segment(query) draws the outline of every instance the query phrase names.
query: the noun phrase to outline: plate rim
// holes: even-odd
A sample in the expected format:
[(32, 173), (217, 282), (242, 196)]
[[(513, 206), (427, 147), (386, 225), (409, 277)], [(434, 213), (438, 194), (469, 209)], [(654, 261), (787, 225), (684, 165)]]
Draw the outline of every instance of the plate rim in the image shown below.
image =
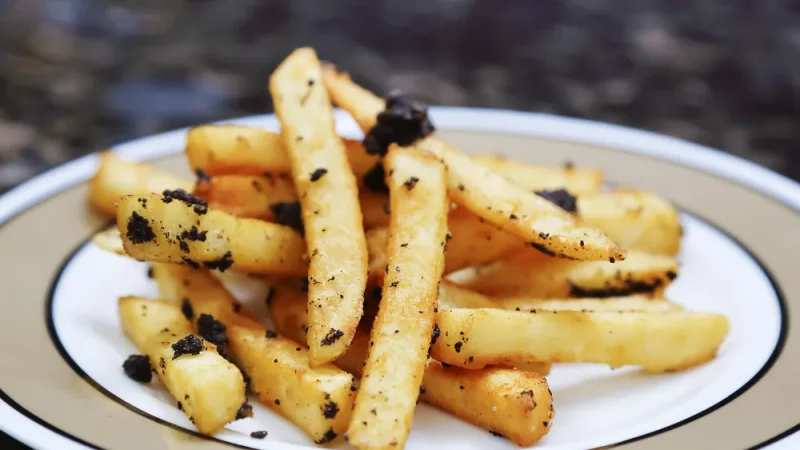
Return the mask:
[[(610, 148), (620, 151), (644, 155), (722, 177), (773, 199), (796, 211), (800, 211), (800, 184), (778, 173), (737, 156), (680, 139), (656, 133), (603, 122), (545, 114), (499, 109), (451, 107), (431, 107), (430, 111), (437, 126), (441, 129), (524, 135)], [(0, 197), (0, 228), (39, 203), (68, 188), (86, 181), (94, 174), (98, 158), (97, 151), (69, 162), (56, 166), (10, 190)], [(0, 386), (0, 428), (11, 437), (29, 446), (43, 446), (57, 444), (58, 448), (73, 449), (96, 448), (62, 430), (43, 425), (5, 393)], [(179, 153), (179, 148), (174, 145), (191, 126), (135, 139), (111, 147), (118, 155), (131, 160), (148, 160)], [(280, 127), (274, 114), (264, 114), (217, 121), (212, 123), (228, 123), (257, 126), (276, 130)], [(342, 135), (361, 135), (351, 117), (341, 110), (336, 110), (337, 130)], [(779, 440), (762, 443), (758, 447), (769, 445), (789, 436), (800, 427), (799, 423), (781, 434)]]

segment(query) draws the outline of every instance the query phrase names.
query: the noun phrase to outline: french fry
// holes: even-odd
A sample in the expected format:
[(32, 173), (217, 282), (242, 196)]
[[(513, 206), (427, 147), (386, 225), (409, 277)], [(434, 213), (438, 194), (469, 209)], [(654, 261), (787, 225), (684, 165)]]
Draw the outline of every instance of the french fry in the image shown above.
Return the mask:
[(678, 263), (673, 257), (634, 251), (629, 252), (627, 260), (612, 263), (600, 261), (590, 262), (571, 261), (548, 256), (533, 249), (527, 249), (511, 257), (476, 269), (466, 281), (460, 282), (463, 286), (488, 296), (521, 296), (544, 299), (549, 298), (582, 297), (616, 297), (637, 294), (647, 294), (656, 296), (678, 276)]
[[(625, 251), (612, 242), (604, 233), (588, 225), (544, 198), (526, 190), (471, 159), (433, 134), (414, 143), (414, 148), (434, 155), (447, 166), (448, 191), (452, 200), (486, 220), (554, 254), (578, 260), (621, 260), (625, 258)], [(366, 134), (376, 123), (377, 115), (385, 109), (385, 101), (354, 84), (347, 75), (337, 74), (335, 68), (327, 67), (323, 73), (325, 82), (334, 101), (343, 109), (351, 114)]]
[(630, 311), (654, 312), (679, 311), (683, 309), (681, 305), (667, 301), (662, 298), (655, 298), (642, 295), (634, 295), (622, 297), (596, 298), (588, 298), (542, 299), (526, 297), (492, 297), (486, 296), (448, 281), (444, 281), (440, 284), (439, 293), (439, 309), (468, 308), (494, 308), (520, 311), (543, 310), (562, 310), (608, 312)]
[[(247, 126), (226, 124), (224, 125), (202, 125), (190, 129), (187, 135), (187, 145), (185, 151), (190, 167), (194, 170), (200, 170), (212, 177), (223, 175), (241, 175), (262, 176), (266, 173), (279, 174), (291, 172), (291, 162), (280, 133)], [(341, 139), (354, 174), (360, 178), (378, 163), (378, 157), (366, 153), (360, 141)]]
[(289, 203), (297, 201), (292, 182), (287, 176), (275, 176), (268, 174), (268, 176), (234, 175), (226, 175), (213, 177), (207, 180), (199, 180), (195, 186), (194, 194), (207, 201), (210, 209), (227, 212), (238, 217), (260, 219), (272, 222), (276, 220), (272, 205), (279, 203)]
[(536, 310), (532, 313), (489, 309), (451, 309), (440, 311), (436, 319), (441, 335), (432, 348), (432, 356), (440, 361), (467, 368), (479, 368), (486, 365), (518, 360), (529, 361), (603, 363), (612, 367), (639, 366), (650, 372), (674, 371), (686, 369), (713, 359), (728, 331), (728, 321), (723, 315), (692, 312), (593, 312)]
[(420, 397), (428, 403), (438, 407), (468, 422), (505, 436), (517, 445), (524, 446), (533, 445), (549, 432), (555, 413), (552, 397), (546, 380), (539, 373), (495, 367), (488, 367), (481, 370), (468, 370), (457, 367), (446, 368), (439, 362), (431, 361), (425, 373), (424, 386), (426, 393)]
[(521, 161), (508, 159), (501, 156), (486, 154), (470, 155), (472, 159), (523, 188), (532, 191), (566, 189), (575, 196), (591, 195), (600, 192), (605, 181), (605, 175), (602, 170), (594, 169), (575, 168), (571, 166), (566, 166), (561, 168), (527, 163)]
[(283, 145), (280, 134), (257, 128), (230, 124), (206, 125), (194, 127), (188, 131), (185, 151), (190, 167), (194, 170), (200, 170), (211, 176), (237, 174), (258, 176), (269, 173), (289, 172), (291, 164)]
[[(454, 367), (446, 368), (436, 361), (431, 361), (425, 369), (419, 400), (440, 408), (472, 424), (503, 434), (518, 445), (530, 445), (539, 440), (549, 429), (552, 418), (552, 398), (545, 379), (541, 377), (549, 372), (549, 363), (518, 363), (520, 371), (495, 366), (474, 370), (465, 370)], [(274, 284), (272, 299), (269, 306), (271, 317), (278, 331), (295, 340), (304, 339), (307, 320), (305, 296), (297, 287), (285, 282)], [(347, 352), (333, 363), (356, 376), (361, 376), (363, 367), (369, 347), (370, 337), (367, 327), (359, 327)]]
[(676, 255), (679, 251), (683, 232), (678, 211), (672, 204), (662, 197), (654, 193), (630, 190), (616, 190), (611, 192), (605, 192), (590, 196), (578, 197), (577, 205), (580, 216), (589, 223), (599, 228), (618, 244), (627, 249), (667, 255)]
[(208, 210), (203, 201), (182, 191), (164, 196), (152, 195), (138, 197), (132, 196), (121, 198), (117, 211), (117, 223), (126, 253), (138, 260), (157, 262), (182, 263), (197, 267), (215, 268), (222, 271), (226, 269), (259, 274), (305, 275), (308, 265), (304, 259), (305, 243), (301, 235), (290, 228), (254, 219), (241, 219), (220, 211)]
[(313, 368), (308, 365), (310, 355), (305, 347), (286, 338), (270, 337), (260, 330), (234, 325), (229, 332), (229, 346), (237, 361), (250, 378), (251, 387), (263, 404), (268, 405), (300, 426), (318, 445), (333, 441), (347, 429), (353, 400), (354, 377), (331, 364), (323, 364)]
[(273, 97), (276, 114), (281, 122), (284, 142), (291, 160), (294, 183), (300, 200), (308, 250), (311, 260), (309, 264), (309, 297), (310, 323), (308, 342), (312, 367), (333, 361), (347, 350), (362, 314), (363, 298), (367, 277), (367, 252), (355, 178), (348, 162), (340, 138), (336, 135), (332, 108), (321, 78), (321, 68), (315, 52), (308, 47), (293, 51), (270, 76), (270, 91)]
[(349, 421), (354, 397), (352, 376), (330, 364), (311, 369), (308, 364), (308, 352), (305, 346), (266, 329), (253, 319), (216, 278), (207, 271), (173, 264), (155, 263), (153, 267), (153, 277), (158, 284), (161, 295), (174, 303), (188, 302), (193, 319), (197, 320), (205, 313), (224, 325), (227, 337), (227, 348), (234, 359), (250, 378), (250, 388), (264, 405), (287, 418), (304, 430), (315, 442), (326, 443), (345, 432)]
[(395, 146), (387, 156), (385, 162), (392, 211), (387, 249), (387, 263), (380, 308), (372, 328), (370, 346), (362, 379), (348, 433), (350, 443), (360, 448), (388, 448), (392, 446), (403, 447), (410, 431), (412, 417), (426, 363), (433, 326), (438, 284), (444, 267), (449, 202), (447, 196), (444, 166), (438, 160)]
[(191, 182), (181, 179), (170, 174), (151, 167), (143, 163), (133, 162), (123, 160), (110, 150), (99, 153), (99, 168), (89, 184), (89, 201), (93, 208), (109, 217), (115, 217), (117, 204), (121, 197), (128, 195), (144, 195), (152, 193), (159, 193), (166, 189), (178, 189), (191, 190), (192, 186)]
[(246, 403), (244, 378), (237, 368), (221, 356), (214, 345), (198, 338), (192, 334), (192, 327), (179, 308), (160, 301), (134, 297), (119, 298), (119, 311), (123, 332), (149, 360), (161, 382), (177, 401), (178, 406), (189, 418), (202, 434), (211, 435), (222, 429), (224, 425), (236, 419), (238, 410)]

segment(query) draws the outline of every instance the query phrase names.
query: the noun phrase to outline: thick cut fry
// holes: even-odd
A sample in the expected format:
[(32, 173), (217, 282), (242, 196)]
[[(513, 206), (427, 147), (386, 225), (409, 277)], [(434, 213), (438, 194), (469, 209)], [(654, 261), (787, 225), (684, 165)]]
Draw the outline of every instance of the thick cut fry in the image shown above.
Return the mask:
[(153, 276), (158, 285), (161, 295), (173, 302), (188, 302), (194, 319), (198, 319), (206, 313), (226, 326), (229, 353), (250, 378), (250, 387), (264, 405), (284, 416), (300, 427), (316, 442), (327, 442), (346, 431), (350, 418), (354, 396), (352, 376), (329, 364), (313, 369), (308, 366), (308, 352), (306, 348), (292, 340), (267, 330), (252, 318), (216, 278), (207, 271), (178, 265), (157, 263), (153, 265)]
[[(530, 445), (540, 439), (549, 429), (549, 423), (552, 419), (552, 398), (545, 379), (541, 377), (549, 372), (549, 363), (518, 363), (520, 370), (491, 367), (475, 370), (465, 370), (453, 367), (445, 369), (439, 362), (431, 361), (425, 369), (419, 400), (441, 408), (470, 423), (502, 434), (519, 445)], [(304, 339), (307, 320), (305, 296), (297, 287), (284, 282), (275, 285), (270, 306), (270, 313), (277, 330), (281, 333), (295, 340)], [(356, 376), (361, 376), (370, 341), (368, 327), (359, 327), (347, 352), (335, 361), (336, 365)]]
[(415, 405), (425, 367), (433, 324), (438, 285), (444, 266), (444, 250), (446, 245), (448, 202), (447, 196), (444, 167), (435, 159), (394, 146), (385, 160), (392, 212), (387, 250), (387, 263), (380, 308), (372, 328), (370, 347), (348, 434), (350, 443), (360, 448), (373, 449), (404, 446), (409, 434)]
[(536, 373), (510, 369), (488, 367), (481, 370), (469, 370), (456, 367), (445, 368), (440, 362), (431, 361), (425, 373), (424, 386), (426, 393), (420, 397), (428, 403), (436, 406), (468, 422), (501, 434), (520, 446), (529, 446), (540, 440), (550, 429), (555, 413), (552, 397), (546, 379)]
[(485, 365), (517, 360), (530, 361), (603, 363), (616, 368), (627, 365), (640, 366), (649, 371), (672, 371), (686, 369), (713, 359), (728, 331), (728, 321), (723, 315), (688, 312), (663, 312), (659, 313), (637, 312), (621, 313), (538, 310), (534, 313), (487, 309), (452, 309), (440, 311), (437, 318), (441, 336), (432, 347), (432, 354), (438, 361), (469, 368), (479, 368)]
[(282, 136), (291, 160), (294, 183), (300, 199), (308, 252), (311, 259), (309, 265), (309, 298), (310, 322), (308, 341), (312, 366), (324, 364), (334, 360), (346, 351), (361, 317), (367, 276), (367, 252), (356, 181), (345, 154), (341, 139), (336, 135), (333, 113), (329, 98), (322, 81), (321, 68), (315, 52), (308, 47), (293, 51), (270, 76), (270, 91), (274, 100), (275, 111), (282, 124)]
[[(119, 311), (123, 332), (143, 354), (147, 354), (151, 364), (162, 383), (177, 401), (178, 406), (190, 419), (201, 433), (209, 435), (217, 432), (226, 424), (236, 419), (237, 411), (246, 401), (244, 379), (239, 370), (219, 354), (215, 346), (192, 335), (192, 327), (179, 308), (160, 301), (134, 297), (124, 297), (119, 299)], [(181, 354), (173, 348), (173, 344), (186, 343), (185, 339), (194, 339), (195, 344), (199, 343), (200, 348), (188, 348), (189, 353)]]
[(673, 256), (679, 252), (682, 235), (682, 229), (679, 213), (673, 205), (661, 196), (653, 193), (630, 190), (616, 190), (578, 198), (577, 207), (581, 217), (604, 232), (623, 248)]
[(439, 309), (466, 308), (495, 308), (520, 311), (529, 311), (538, 309), (551, 310), (595, 311), (599, 312), (640, 311), (655, 312), (678, 311), (684, 309), (678, 304), (666, 301), (662, 298), (657, 298), (640, 295), (604, 298), (600, 299), (592, 298), (541, 299), (528, 297), (490, 297), (444, 280), (440, 285), (439, 292)]
[(596, 194), (602, 189), (605, 178), (603, 171), (598, 169), (586, 169), (567, 166), (561, 168), (532, 164), (495, 155), (481, 154), (479, 155), (470, 155), (473, 160), (490, 169), (496, 173), (503, 176), (517, 185), (531, 191), (565, 189), (574, 195), (578, 196)]
[(207, 201), (210, 209), (222, 211), (244, 218), (254, 218), (274, 222), (275, 216), (272, 205), (279, 203), (289, 203), (297, 201), (293, 185), (290, 179), (285, 176), (275, 176), (267, 174), (269, 176), (228, 175), (219, 176), (204, 180), (200, 180), (196, 183), (194, 194)]
[(117, 209), (117, 225), (120, 231), (126, 253), (139, 260), (158, 262), (182, 263), (197, 267), (202, 266), (223, 270), (227, 269), (258, 274), (305, 275), (308, 266), (305, 260), (305, 243), (301, 235), (291, 228), (254, 219), (241, 219), (220, 211), (207, 210), (196, 197), (183, 195), (162, 197), (157, 195), (126, 197), (121, 200)]
[[(262, 176), (266, 173), (279, 174), (291, 172), (291, 162), (280, 133), (246, 126), (225, 124), (227, 125), (204, 125), (192, 128), (187, 135), (186, 156), (193, 170), (200, 170), (211, 176), (226, 175), (243, 175)], [(378, 157), (366, 153), (360, 141), (342, 139), (350, 165), (355, 175), (360, 178), (378, 163)]]
[(122, 160), (111, 151), (104, 151), (99, 154), (99, 168), (89, 184), (89, 196), (90, 204), (98, 211), (110, 217), (115, 217), (117, 204), (121, 197), (128, 195), (146, 195), (152, 193), (159, 193), (166, 189), (182, 189), (190, 191), (192, 187), (191, 182), (181, 179), (170, 174), (151, 167), (146, 164)]
[(678, 262), (672, 257), (631, 251), (626, 260), (613, 263), (599, 261), (595, 262), (572, 261), (550, 257), (533, 249), (527, 249), (512, 257), (475, 270), (462, 284), (466, 287), (483, 294), (493, 296), (522, 296), (536, 298), (595, 297), (616, 297), (637, 294), (657, 295), (678, 276)]
[(249, 175), (261, 175), (267, 173), (290, 172), (290, 160), (284, 148), (280, 134), (257, 128), (230, 124), (206, 125), (194, 127), (188, 131), (185, 151), (190, 167), (194, 170), (200, 170), (211, 176), (236, 174)]
[(324, 364), (311, 368), (308, 363), (310, 356), (307, 348), (287, 338), (273, 337), (260, 330), (234, 325), (229, 331), (229, 346), (237, 361), (250, 378), (250, 386), (262, 403), (277, 411), (299, 425), (317, 443), (324, 444), (332, 441), (347, 429), (354, 396), (354, 380), (352, 375), (330, 364)]
[[(517, 185), (473, 160), (453, 147), (432, 135), (415, 142), (414, 147), (421, 151), (433, 154), (446, 165), (449, 196), (452, 200), (486, 220), (552, 253), (577, 260), (623, 260), (626, 252), (612, 242), (604, 233), (587, 225), (549, 201)], [(366, 134), (375, 125), (377, 116), (385, 107), (385, 102), (372, 93), (357, 86), (346, 76), (338, 75), (334, 67), (327, 67), (324, 73), (325, 81), (333, 99), (339, 106), (350, 113)]]

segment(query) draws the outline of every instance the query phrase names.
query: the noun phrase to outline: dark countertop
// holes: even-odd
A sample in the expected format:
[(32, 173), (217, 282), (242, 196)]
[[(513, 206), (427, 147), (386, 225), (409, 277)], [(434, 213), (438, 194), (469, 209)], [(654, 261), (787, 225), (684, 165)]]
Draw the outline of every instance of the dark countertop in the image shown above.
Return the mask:
[(800, 155), (793, 151), (800, 141), (800, 95), (800, 4), (794, 1), (714, 0), (699, 2), (672, 0), (627, 2), (604, 0), (405, 0), (401, 2), (355, 0), (322, 2), (281, 0), (265, 1), (182, 0), (141, 2), (98, 0), (0, 0), (0, 192), (54, 165), (128, 139), (191, 124), (270, 111), (266, 80), (277, 63), (297, 46), (308, 45), (353, 74), (354, 78), (381, 93), (398, 86), (433, 104), (510, 108), (582, 117), (653, 130), (723, 149), (800, 179)]

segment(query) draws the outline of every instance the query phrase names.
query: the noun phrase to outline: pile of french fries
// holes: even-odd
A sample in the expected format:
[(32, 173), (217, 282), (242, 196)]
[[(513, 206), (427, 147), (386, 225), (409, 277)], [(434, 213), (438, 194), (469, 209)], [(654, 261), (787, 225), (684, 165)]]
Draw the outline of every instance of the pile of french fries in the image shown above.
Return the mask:
[[(201, 433), (214, 434), (230, 422), (251, 415), (247, 394), (302, 428), (315, 443), (324, 444), (343, 438), (360, 449), (403, 448), (408, 438), (416, 403), (421, 400), (525, 447), (547, 435), (555, 420), (554, 402), (545, 377), (553, 363), (598, 363), (615, 367), (636, 366), (655, 373), (682, 370), (713, 360), (728, 331), (728, 319), (718, 314), (691, 312), (664, 298), (664, 290), (677, 276), (682, 230), (677, 209), (657, 194), (632, 190), (605, 190), (604, 172), (595, 169), (539, 166), (489, 155), (468, 155), (437, 137), (432, 127), (407, 143), (389, 142), (386, 155), (366, 151), (362, 142), (343, 139), (335, 133), (332, 102), (349, 112), (368, 135), (387, 108), (387, 101), (361, 88), (331, 65), (320, 63), (313, 49), (303, 48), (291, 53), (270, 77), (269, 87), (282, 128), (280, 133), (236, 125), (203, 125), (188, 131), (186, 157), (197, 177), (194, 184), (140, 163), (127, 162), (106, 151), (90, 187), (90, 203), (98, 211), (116, 219), (116, 229), (96, 236), (100, 247), (149, 263), (160, 299), (120, 298), (119, 309), (123, 332), (148, 360), (152, 370)], [(229, 270), (263, 277), (270, 285), (269, 322), (260, 322), (228, 292), (213, 272)], [(553, 203), (556, 193), (570, 204)]]

